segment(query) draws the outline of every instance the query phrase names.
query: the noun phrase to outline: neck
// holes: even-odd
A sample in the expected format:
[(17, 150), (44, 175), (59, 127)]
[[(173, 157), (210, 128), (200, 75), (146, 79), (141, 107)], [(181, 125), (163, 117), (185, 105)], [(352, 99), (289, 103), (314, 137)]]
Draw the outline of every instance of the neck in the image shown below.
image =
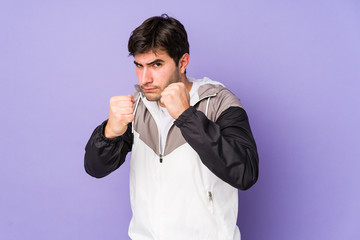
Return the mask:
[(188, 80), (185, 74), (181, 76), (180, 81), (183, 82), (188, 91), (189, 93), (190, 91), (193, 83), (188, 81)]

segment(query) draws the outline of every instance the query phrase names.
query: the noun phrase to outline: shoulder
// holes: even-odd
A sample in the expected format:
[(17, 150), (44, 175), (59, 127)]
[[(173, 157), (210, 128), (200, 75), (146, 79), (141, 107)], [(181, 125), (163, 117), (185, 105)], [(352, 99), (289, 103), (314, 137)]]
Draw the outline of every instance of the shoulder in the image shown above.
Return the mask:
[(214, 99), (214, 101), (215, 119), (218, 119), (219, 117), (223, 112), (231, 107), (236, 107), (243, 108), (243, 106), (241, 102), (237, 96), (228, 89), (224, 87), (219, 91)]
[(231, 107), (239, 107), (243, 108), (243, 106), (241, 102), (237, 96), (228, 89), (224, 87), (217, 93), (215, 100), (216, 104), (220, 107), (226, 108)]
[[(221, 83), (210, 79), (206, 77), (202, 79), (198, 79), (196, 80), (191, 77), (191, 81), (196, 82), (198, 85), (197, 93), (199, 98), (201, 102), (200, 110), (204, 110), (204, 112), (210, 119), (214, 121), (226, 110), (231, 107), (235, 107), (244, 108), (238, 97)], [(204, 109), (210, 110), (208, 111)], [(207, 107), (205, 106), (210, 105)]]
[(213, 121), (216, 121), (223, 112), (231, 107), (237, 107), (243, 109), (243, 105), (237, 96), (224, 86), (220, 85), (207, 84), (200, 86), (199, 90), (200, 98), (202, 103), (200, 109), (209, 109), (204, 111), (207, 117)]

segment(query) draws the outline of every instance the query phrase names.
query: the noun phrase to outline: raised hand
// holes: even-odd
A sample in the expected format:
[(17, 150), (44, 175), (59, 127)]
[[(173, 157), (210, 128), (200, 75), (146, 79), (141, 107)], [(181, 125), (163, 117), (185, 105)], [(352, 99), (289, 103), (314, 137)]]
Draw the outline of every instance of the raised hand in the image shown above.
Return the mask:
[(189, 92), (186, 87), (184, 83), (180, 82), (176, 83), (173, 83), (166, 87), (161, 94), (160, 104), (165, 106), (171, 116), (175, 119), (177, 119), (184, 111), (190, 107), (190, 99)]
[(133, 107), (135, 102), (132, 95), (125, 96), (115, 96), (110, 99), (109, 117), (104, 133), (106, 138), (114, 138), (122, 135), (126, 132), (128, 124), (134, 120)]

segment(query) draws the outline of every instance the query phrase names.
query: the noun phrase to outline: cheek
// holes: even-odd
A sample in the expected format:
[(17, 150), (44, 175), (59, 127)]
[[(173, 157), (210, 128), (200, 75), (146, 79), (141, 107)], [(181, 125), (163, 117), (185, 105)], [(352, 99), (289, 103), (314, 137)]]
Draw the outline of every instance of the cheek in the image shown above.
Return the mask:
[(157, 75), (158, 79), (161, 79), (162, 83), (165, 84), (170, 81), (174, 78), (175, 75), (176, 77), (176, 69), (173, 67), (167, 67), (169, 68), (164, 68), (160, 70), (162, 71), (157, 72)]
[(142, 72), (138, 69), (136, 69), (136, 75), (138, 79), (139, 80), (140, 80), (141, 74), (140, 72)]
[(140, 69), (136, 69), (136, 74), (139, 86), (140, 84), (140, 87), (143, 83), (144, 85), (143, 80), (143, 71)]
[(152, 75), (155, 85), (159, 86), (159, 87), (163, 88), (167, 81), (168, 77), (166, 73), (166, 71), (158, 70), (159, 71), (154, 71)]

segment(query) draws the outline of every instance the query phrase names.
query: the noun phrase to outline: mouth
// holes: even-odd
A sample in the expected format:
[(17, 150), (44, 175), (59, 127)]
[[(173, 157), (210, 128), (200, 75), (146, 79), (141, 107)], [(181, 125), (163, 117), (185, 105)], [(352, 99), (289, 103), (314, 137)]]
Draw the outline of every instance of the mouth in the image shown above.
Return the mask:
[(145, 93), (151, 93), (157, 91), (157, 88), (155, 87), (142, 87), (142, 91)]

